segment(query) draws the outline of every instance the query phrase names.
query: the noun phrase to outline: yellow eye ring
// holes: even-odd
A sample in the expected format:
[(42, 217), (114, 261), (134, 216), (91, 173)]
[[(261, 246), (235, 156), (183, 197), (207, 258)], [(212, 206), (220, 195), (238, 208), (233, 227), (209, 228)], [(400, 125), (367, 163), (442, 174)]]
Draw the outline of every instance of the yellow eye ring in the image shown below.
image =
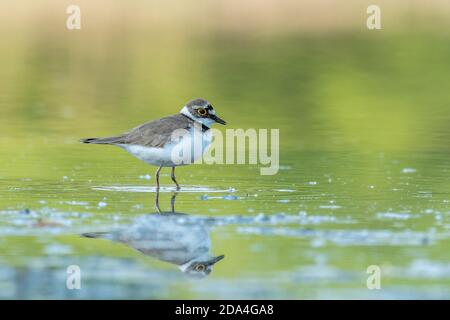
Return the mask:
[(200, 264), (196, 266), (195, 269), (197, 272), (201, 272), (205, 270), (205, 266), (202, 264)]
[(201, 116), (205, 116), (207, 113), (207, 111), (203, 108), (199, 108), (198, 110), (197, 108), (197, 113)]

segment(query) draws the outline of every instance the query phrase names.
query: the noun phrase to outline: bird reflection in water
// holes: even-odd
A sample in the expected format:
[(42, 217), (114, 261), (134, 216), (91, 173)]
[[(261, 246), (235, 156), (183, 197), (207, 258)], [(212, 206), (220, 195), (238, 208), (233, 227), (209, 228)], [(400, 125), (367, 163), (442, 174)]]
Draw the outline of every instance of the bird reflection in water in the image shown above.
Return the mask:
[(159, 205), (159, 194), (157, 191), (154, 203), (159, 213), (155, 213), (141, 217), (134, 224), (108, 232), (102, 232), (86, 233), (81, 236), (92, 238), (106, 239), (122, 243), (144, 254), (169, 263), (175, 264), (185, 274), (198, 278), (203, 278), (211, 273), (213, 265), (223, 259), (225, 255), (215, 256), (210, 255), (211, 247), (211, 242), (208, 228), (200, 221), (193, 219), (183, 219), (187, 214), (175, 211), (175, 206), (176, 192), (171, 199), (171, 212), (165, 212), (161, 211)]

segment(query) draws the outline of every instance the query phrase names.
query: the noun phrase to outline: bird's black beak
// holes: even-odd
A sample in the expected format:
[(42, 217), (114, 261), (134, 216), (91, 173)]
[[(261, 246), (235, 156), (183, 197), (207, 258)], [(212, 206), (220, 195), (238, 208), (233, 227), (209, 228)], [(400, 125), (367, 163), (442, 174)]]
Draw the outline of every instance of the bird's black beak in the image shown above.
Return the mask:
[(210, 265), (213, 265), (221, 260), (225, 257), (224, 255), (220, 255), (220, 256), (215, 257), (210, 261)]
[(220, 124), (225, 125), (226, 125), (226, 121), (225, 121), (222, 119), (216, 116), (217, 115), (210, 114), (209, 118), (210, 116), (210, 120), (211, 119)]

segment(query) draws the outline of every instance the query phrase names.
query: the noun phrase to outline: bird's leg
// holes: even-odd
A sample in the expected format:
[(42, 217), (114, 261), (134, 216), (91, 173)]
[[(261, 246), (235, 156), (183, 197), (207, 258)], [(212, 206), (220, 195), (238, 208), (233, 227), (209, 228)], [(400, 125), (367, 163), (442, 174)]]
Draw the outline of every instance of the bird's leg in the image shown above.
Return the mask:
[(155, 207), (160, 214), (161, 212), (159, 204), (159, 189), (157, 189), (155, 196)]
[(176, 198), (178, 194), (179, 193), (175, 192), (174, 193), (171, 199), (171, 210), (173, 214), (175, 211), (175, 204)]
[(173, 181), (176, 185), (176, 190), (180, 190), (180, 187), (177, 181), (176, 182), (175, 171), (175, 167), (172, 167), (171, 176), (171, 177)]
[(158, 193), (159, 191), (160, 186), (159, 182), (159, 178), (160, 172), (162, 168), (162, 163), (157, 170), (155, 175), (156, 177), (156, 189)]

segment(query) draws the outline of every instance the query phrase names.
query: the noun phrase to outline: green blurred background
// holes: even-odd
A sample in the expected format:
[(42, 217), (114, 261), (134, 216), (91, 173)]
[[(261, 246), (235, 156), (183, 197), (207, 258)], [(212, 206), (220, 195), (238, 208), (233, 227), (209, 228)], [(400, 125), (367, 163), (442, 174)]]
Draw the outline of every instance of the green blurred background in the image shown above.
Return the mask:
[[(0, 192), (1, 200), (0, 241), (0, 277), (1, 297), (88, 298), (124, 297), (129, 298), (388, 298), (449, 297), (449, 212), (450, 64), (450, 4), (445, 1), (376, 1), (381, 8), (382, 30), (366, 29), (367, 8), (373, 1), (222, 1), (8, 1), (0, 2)], [(177, 198), (177, 210), (199, 216), (305, 215), (314, 217), (303, 222), (306, 226), (291, 225), (249, 229), (239, 224), (215, 228), (212, 234), (213, 251), (227, 256), (201, 285), (181, 277), (173, 267), (135, 253), (120, 245), (77, 238), (75, 226), (85, 230), (114, 225), (153, 210), (153, 193), (98, 191), (95, 186), (148, 186), (155, 182), (138, 178), (155, 170), (117, 149), (77, 144), (80, 137), (114, 135), (149, 120), (178, 112), (187, 101), (199, 97), (209, 99), (231, 128), (280, 128), (280, 173), (274, 177), (260, 176), (258, 166), (192, 166), (178, 169), (178, 179), (183, 185), (203, 187), (204, 193), (181, 193)], [(42, 292), (40, 282), (23, 280), (38, 269), (47, 275), (70, 262), (79, 263), (93, 256), (106, 259), (109, 270), (122, 270), (114, 261), (124, 258), (168, 273), (165, 283), (157, 273), (153, 278), (159, 286), (153, 291), (137, 280), (148, 275), (133, 264), (129, 266), (132, 279), (110, 278), (111, 290), (103, 291), (95, 280), (83, 293), (60, 291), (57, 279)], [(382, 290), (376, 292), (365, 289), (366, 268), (373, 263), (387, 269)], [(56, 232), (50, 228), (35, 234), (34, 220), (50, 215), (69, 223), (66, 229)], [(81, 6), (81, 30), (66, 29), (66, 8), (70, 3)], [(47, 247), (56, 244), (70, 248), (57, 262), (49, 260)], [(37, 214), (18, 223), (15, 215), (28, 208)], [(310, 236), (295, 232), (307, 227), (317, 232)], [(237, 192), (220, 191), (217, 198), (207, 199), (214, 191), (231, 189)], [(164, 206), (168, 206), (171, 193), (161, 195)], [(90, 213), (89, 219), (77, 219), (74, 213)], [(137, 291), (123, 289), (131, 283)], [(169, 185), (170, 179), (165, 175), (162, 183)]]

